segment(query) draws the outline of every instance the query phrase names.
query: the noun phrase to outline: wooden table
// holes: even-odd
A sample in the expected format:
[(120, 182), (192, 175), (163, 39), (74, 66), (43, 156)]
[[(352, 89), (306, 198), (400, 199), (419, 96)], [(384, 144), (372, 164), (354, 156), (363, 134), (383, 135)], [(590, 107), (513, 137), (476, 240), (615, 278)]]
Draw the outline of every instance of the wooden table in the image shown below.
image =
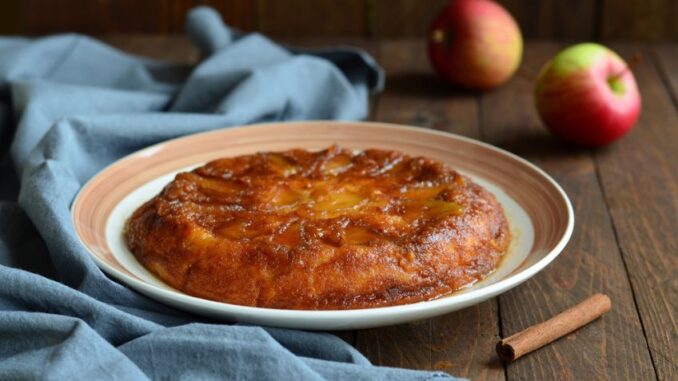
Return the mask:
[[(553, 264), (521, 286), (487, 302), (437, 318), (392, 327), (337, 333), (376, 364), (417, 369), (436, 369), (477, 380), (557, 379), (570, 380), (678, 380), (678, 172), (678, 45), (610, 44), (623, 58), (638, 54), (642, 61), (634, 70), (642, 94), (643, 109), (639, 122), (629, 135), (611, 146), (594, 151), (569, 147), (552, 138), (541, 125), (533, 106), (532, 87), (539, 68), (565, 44), (554, 42), (531, 42), (526, 45), (523, 63), (515, 78), (501, 88), (481, 94), (455, 90), (442, 83), (430, 71), (423, 42), (416, 40), (385, 41), (327, 39), (290, 42), (305, 46), (341, 43), (360, 46), (369, 51), (387, 71), (387, 89), (374, 100), (370, 119), (431, 128), (476, 138), (514, 152), (543, 168), (563, 186), (573, 202), (576, 216), (575, 233), (566, 249)], [(493, 353), (497, 340), (543, 320), (597, 292), (607, 293), (614, 303), (608, 315), (566, 337), (511, 364), (503, 365)], [(196, 62), (198, 54), (184, 37), (108, 36), (104, 39), (129, 52), (182, 62)]]

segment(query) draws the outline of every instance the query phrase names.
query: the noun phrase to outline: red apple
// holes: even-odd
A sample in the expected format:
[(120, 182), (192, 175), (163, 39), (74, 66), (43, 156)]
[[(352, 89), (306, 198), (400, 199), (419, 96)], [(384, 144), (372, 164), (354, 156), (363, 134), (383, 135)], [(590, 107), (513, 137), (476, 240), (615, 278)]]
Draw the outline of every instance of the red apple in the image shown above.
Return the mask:
[(555, 135), (573, 143), (589, 147), (602, 146), (620, 138), (630, 130), (637, 120), (641, 107), (641, 101), (634, 76), (628, 66), (616, 53), (601, 45), (593, 43), (582, 43), (563, 50), (545, 65), (538, 77), (535, 89), (536, 106), (543, 122)]
[(523, 43), (519, 27), (513, 18), (503, 7), (491, 0), (454, 0), (439, 14), (430, 27), (428, 41), (428, 48), (430, 60), (435, 70), (443, 77), (453, 84), (476, 90), (488, 89), (500, 85), (511, 77), (517, 69), (521, 60)]

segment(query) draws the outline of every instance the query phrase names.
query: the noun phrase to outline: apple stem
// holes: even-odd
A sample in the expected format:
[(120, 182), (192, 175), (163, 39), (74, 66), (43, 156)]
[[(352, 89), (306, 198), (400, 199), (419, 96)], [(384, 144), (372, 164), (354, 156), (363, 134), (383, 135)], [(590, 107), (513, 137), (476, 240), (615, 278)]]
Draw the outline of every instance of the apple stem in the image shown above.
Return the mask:
[(614, 81), (620, 78), (625, 74), (630, 71), (635, 67), (636, 67), (641, 63), (642, 59), (639, 53), (635, 53), (631, 58), (626, 66), (616, 74), (615, 74), (608, 78), (608, 81)]

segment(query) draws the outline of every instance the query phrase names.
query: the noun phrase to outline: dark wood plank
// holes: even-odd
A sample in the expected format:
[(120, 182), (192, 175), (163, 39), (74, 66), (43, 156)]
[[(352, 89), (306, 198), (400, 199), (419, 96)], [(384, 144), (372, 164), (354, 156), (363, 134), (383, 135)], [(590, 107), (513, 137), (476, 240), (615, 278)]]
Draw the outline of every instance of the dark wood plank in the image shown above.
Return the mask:
[(525, 38), (556, 39), (594, 39), (597, 21), (596, 17), (597, 7), (600, 0), (573, 1), (547, 0), (536, 1), (530, 0), (498, 0), (516, 19)]
[[(292, 36), (349, 36), (406, 37), (423, 36), (429, 23), (448, 0), (346, 0), (339, 3), (329, 0), (310, 1), (298, 0), (285, 1), (265, 0), (147, 0), (143, 1), (125, 0), (27, 0), (23, 1), (9, 0), (0, 3), (0, 33), (43, 34), (70, 31), (95, 34), (116, 33), (181, 33), (186, 10), (195, 5), (210, 5), (219, 11), (227, 23), (237, 28), (247, 30), (259, 30), (277, 35)], [(526, 38), (590, 39), (599, 37), (609, 39), (678, 40), (678, 23), (673, 22), (678, 14), (678, 2), (671, 0), (579, 0), (573, 1), (551, 0), (498, 0), (512, 13), (520, 25)]]
[(275, 39), (278, 42), (292, 47), (307, 48), (323, 48), (335, 46), (348, 46), (361, 48), (376, 57), (378, 50), (377, 43), (370, 39), (364, 37), (346, 36), (320, 36), (310, 37), (282, 36)]
[(210, 5), (220, 12), (226, 23), (239, 29), (250, 30), (256, 29), (256, 2), (248, 0), (175, 0), (171, 1), (157, 0), (136, 1), (132, 0), (99, 1), (79, 0), (26, 0), (21, 4), (22, 8), (15, 11), (15, 17), (22, 21), (22, 33), (31, 34), (41, 34), (61, 32), (77, 32), (93, 34), (128, 33), (153, 33), (174, 34), (182, 32), (185, 16), (189, 9), (198, 5)]
[(382, 38), (424, 37), (430, 24), (436, 16), (451, 0), (430, 0), (426, 1), (410, 0), (372, 0), (368, 2), (370, 22), (369, 28), (371, 36)]
[[(436, 369), (446, 371), (453, 375), (471, 377), (475, 380), (504, 380), (504, 368), (494, 359), (493, 350), (499, 331), (496, 301), (492, 300), (465, 310), (432, 319), (390, 327), (358, 331), (356, 347), (375, 364), (420, 369)], [(424, 52), (424, 43), (419, 40), (380, 43), (379, 59), (387, 71), (386, 89), (379, 100), (376, 120), (413, 125), (453, 132), (478, 138), (478, 120), (477, 99), (474, 94), (460, 93), (441, 82), (430, 70)]]
[(169, 10), (168, 14), (170, 33), (179, 33), (183, 31), (185, 18), (186, 14), (191, 8), (202, 5), (207, 5), (212, 7), (220, 13), (225, 23), (235, 28), (246, 31), (250, 31), (258, 29), (257, 8), (257, 2), (252, 0), (174, 0), (167, 1)]
[[(594, 39), (596, 30), (596, 11), (599, 0), (573, 1), (545, 0), (540, 1), (526, 0), (498, 0), (502, 5), (511, 13), (518, 23), (525, 38), (554, 38), (577, 39)], [(448, 4), (451, 0), (436, 0), (423, 2), (416, 0), (374, 0), (368, 3), (371, 7), (370, 18), (370, 30), (372, 36), (383, 38), (425, 36), (428, 27), (440, 10)]]
[(657, 64), (661, 76), (663, 80), (667, 85), (673, 100), (674, 106), (678, 107), (678, 44), (673, 44), (666, 43), (654, 45), (652, 49), (654, 60)]
[(596, 171), (590, 152), (576, 149), (565, 145), (553, 138), (541, 127), (533, 105), (532, 91), (533, 81), (542, 65), (557, 52), (559, 46), (554, 44), (529, 44), (519, 74), (505, 86), (481, 97), (481, 131), (486, 141), (503, 147), (535, 163), (552, 175), (564, 188), (573, 202), (576, 216), (575, 232), (567, 248), (554, 263), (519, 287), (500, 297), (500, 311), (503, 335), (508, 336), (529, 326), (544, 320), (598, 292), (609, 295), (613, 303), (612, 310), (602, 318), (568, 336), (507, 366), (507, 379), (620, 380), (654, 379), (655, 375), (628, 279), (597, 178)]
[(27, 0), (22, 3), (25, 28), (25, 32), (29, 34), (40, 34), (60, 32), (77, 32), (93, 34), (100, 33), (132, 32), (141, 33), (166, 33), (170, 31), (168, 3), (161, 0), (150, 0), (141, 2), (132, 0), (102, 1), (74, 0)]
[[(640, 53), (643, 63), (633, 69), (642, 95), (643, 107), (639, 123), (625, 138), (607, 148), (596, 152), (595, 158), (599, 169), (599, 175), (620, 246), (624, 257), (649, 346), (659, 379), (666, 380), (678, 380), (678, 277), (678, 241), (676, 237), (678, 221), (678, 113), (666, 87), (656, 69), (649, 49), (635, 45), (612, 45), (625, 58)], [(659, 62), (669, 84), (675, 83), (676, 50), (659, 50)]]
[(327, 332), (334, 335), (345, 341), (347, 343), (353, 346), (357, 345), (356, 344), (356, 336), (357, 334), (355, 330), (346, 330), (342, 331), (333, 331)]
[(603, 39), (626, 40), (678, 40), (678, 24), (676, 20), (678, 16), (678, 2), (669, 0), (603, 0), (601, 19), (601, 35)]
[(22, 33), (24, 29), (23, 18), (20, 17), (22, 8), (20, 0), (6, 0), (0, 4), (0, 34), (4, 35), (11, 34), (17, 34)]
[(419, 39), (402, 39), (378, 42), (378, 57), (387, 74), (386, 88), (379, 100), (378, 121), (413, 125), (442, 130), (478, 138), (477, 105), (477, 98), (475, 94), (455, 89), (449, 86), (432, 72), (427, 56), (425, 42)]
[(187, 37), (182, 36), (148, 35), (111, 34), (97, 37), (107, 43), (119, 49), (132, 54), (173, 62), (190, 64), (195, 63), (199, 60), (199, 54), (198, 50)]
[(316, 37), (321, 36), (367, 36), (367, 14), (364, 0), (346, 0), (339, 2), (331, 0), (317, 0), (313, 1), (297, 0), (278, 1), (274, 0), (258, 0), (258, 12), (259, 28), (261, 32), (277, 36)]

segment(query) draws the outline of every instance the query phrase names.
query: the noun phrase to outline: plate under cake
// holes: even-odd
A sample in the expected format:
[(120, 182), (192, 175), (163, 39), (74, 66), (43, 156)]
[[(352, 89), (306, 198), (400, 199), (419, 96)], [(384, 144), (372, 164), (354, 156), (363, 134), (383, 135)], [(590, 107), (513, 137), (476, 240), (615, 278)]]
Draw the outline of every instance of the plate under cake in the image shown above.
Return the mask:
[(215, 160), (189, 172), (182, 172), (156, 196), (138, 208), (127, 222), (125, 236), (129, 249), (144, 266), (169, 285), (191, 295), (233, 304), (280, 309), (321, 310), (356, 309), (403, 304), (438, 298), (480, 280), (496, 268), (507, 250), (510, 239), (509, 226), (502, 207), (490, 192), (442, 163), (425, 157), (412, 157), (396, 151), (372, 149), (353, 151), (334, 146), (320, 151), (297, 149), (280, 152), (265, 152)]

